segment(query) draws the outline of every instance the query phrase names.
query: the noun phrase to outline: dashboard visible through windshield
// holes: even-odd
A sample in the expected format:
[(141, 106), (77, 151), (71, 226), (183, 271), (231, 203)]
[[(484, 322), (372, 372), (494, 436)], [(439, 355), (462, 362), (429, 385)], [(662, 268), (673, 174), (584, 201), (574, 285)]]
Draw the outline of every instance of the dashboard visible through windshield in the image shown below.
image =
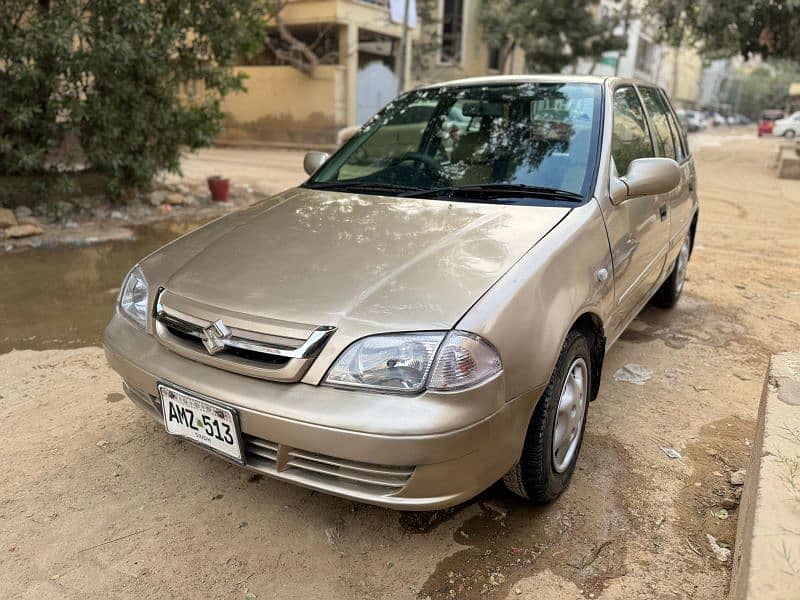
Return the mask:
[(375, 116), (308, 181), (307, 187), (389, 195), (444, 197), (471, 192), (487, 197), (503, 196), (505, 190), (516, 195), (540, 196), (578, 201), (587, 195), (592, 178), (599, 135), (601, 89), (599, 85), (580, 83), (527, 83), (488, 86), (448, 87), (417, 90), (399, 97)]

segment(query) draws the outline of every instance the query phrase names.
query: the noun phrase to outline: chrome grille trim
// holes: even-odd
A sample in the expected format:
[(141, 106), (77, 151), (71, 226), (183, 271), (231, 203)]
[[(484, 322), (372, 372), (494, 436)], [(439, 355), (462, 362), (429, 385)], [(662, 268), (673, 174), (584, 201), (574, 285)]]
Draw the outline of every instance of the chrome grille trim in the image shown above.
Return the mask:
[[(275, 381), (294, 382), (300, 379), (337, 328), (330, 326), (318, 326), (304, 339), (291, 338), (235, 327), (224, 327), (226, 337), (217, 337), (208, 333), (209, 329), (218, 322), (199, 318), (163, 304), (162, 299), (165, 292), (161, 290), (156, 299), (153, 314), (156, 337), (168, 348), (188, 358), (213, 366), (241, 374)], [(196, 345), (185, 339), (181, 339), (180, 335), (195, 339), (206, 347)], [(251, 354), (235, 355), (236, 351), (244, 351)], [(209, 349), (209, 340), (215, 347)]]

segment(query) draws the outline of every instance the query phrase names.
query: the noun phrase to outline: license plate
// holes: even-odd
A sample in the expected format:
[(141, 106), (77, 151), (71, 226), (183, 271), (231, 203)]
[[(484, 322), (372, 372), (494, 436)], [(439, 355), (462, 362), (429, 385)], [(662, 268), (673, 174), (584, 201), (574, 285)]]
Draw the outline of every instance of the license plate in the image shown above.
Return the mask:
[(237, 415), (233, 410), (165, 385), (158, 385), (165, 427), (168, 433), (186, 438), (232, 459), (242, 462), (242, 455)]

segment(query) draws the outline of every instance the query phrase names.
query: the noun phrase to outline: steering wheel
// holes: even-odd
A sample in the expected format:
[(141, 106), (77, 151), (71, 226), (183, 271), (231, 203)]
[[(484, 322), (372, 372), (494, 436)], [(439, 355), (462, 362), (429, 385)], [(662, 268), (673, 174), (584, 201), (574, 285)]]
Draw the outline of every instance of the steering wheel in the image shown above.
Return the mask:
[(433, 174), (438, 174), (440, 167), (439, 161), (429, 155), (418, 152), (407, 152), (390, 161), (389, 166), (397, 165), (403, 162), (409, 161), (421, 163), (430, 169)]

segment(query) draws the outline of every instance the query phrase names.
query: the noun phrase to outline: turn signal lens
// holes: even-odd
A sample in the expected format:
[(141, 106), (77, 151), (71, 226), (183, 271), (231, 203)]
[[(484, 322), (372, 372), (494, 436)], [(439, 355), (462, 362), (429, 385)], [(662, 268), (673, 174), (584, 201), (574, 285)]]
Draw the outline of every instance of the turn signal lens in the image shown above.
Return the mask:
[(476, 335), (465, 332), (453, 331), (447, 336), (438, 353), (428, 385), (429, 390), (450, 391), (469, 387), (493, 376), (502, 371), (502, 363), (499, 355), (492, 345)]

